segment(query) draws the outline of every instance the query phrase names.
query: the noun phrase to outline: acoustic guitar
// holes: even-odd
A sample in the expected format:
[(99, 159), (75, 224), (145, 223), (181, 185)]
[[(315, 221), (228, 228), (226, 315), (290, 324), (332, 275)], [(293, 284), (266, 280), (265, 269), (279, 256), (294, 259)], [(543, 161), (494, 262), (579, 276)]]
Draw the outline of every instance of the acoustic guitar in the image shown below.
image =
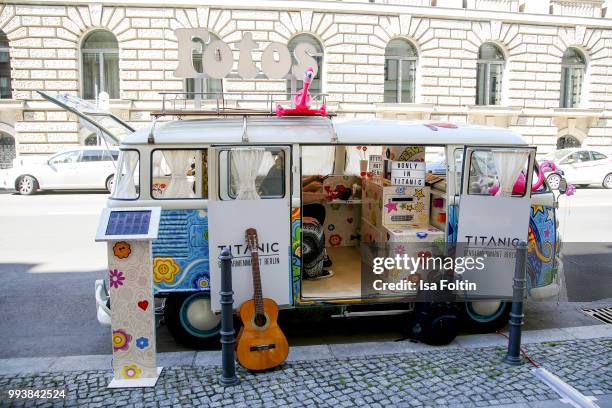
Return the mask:
[(245, 302), (240, 306), (239, 314), (243, 324), (238, 336), (236, 351), (238, 360), (242, 366), (250, 370), (259, 371), (275, 367), (283, 363), (287, 357), (289, 348), (287, 340), (277, 323), (278, 306), (273, 299), (263, 298), (259, 263), (257, 230), (249, 227), (246, 231), (246, 242), (251, 254), (251, 260), (254, 295), (252, 299)]

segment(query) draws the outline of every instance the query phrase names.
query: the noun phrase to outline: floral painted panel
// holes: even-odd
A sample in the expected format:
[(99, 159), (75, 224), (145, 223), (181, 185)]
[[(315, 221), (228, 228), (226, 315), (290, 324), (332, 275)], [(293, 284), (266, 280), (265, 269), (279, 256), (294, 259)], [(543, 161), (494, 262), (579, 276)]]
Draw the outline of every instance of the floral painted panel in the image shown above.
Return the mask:
[(160, 222), (158, 239), (153, 242), (153, 279), (156, 293), (162, 293), (186, 291), (210, 291), (208, 237), (208, 220), (206, 210), (163, 210)]
[(108, 246), (110, 296), (112, 300), (111, 314), (112, 330), (113, 361), (114, 379), (125, 380), (157, 377), (155, 331), (154, 301), (151, 274), (151, 256), (150, 241), (109, 241)]

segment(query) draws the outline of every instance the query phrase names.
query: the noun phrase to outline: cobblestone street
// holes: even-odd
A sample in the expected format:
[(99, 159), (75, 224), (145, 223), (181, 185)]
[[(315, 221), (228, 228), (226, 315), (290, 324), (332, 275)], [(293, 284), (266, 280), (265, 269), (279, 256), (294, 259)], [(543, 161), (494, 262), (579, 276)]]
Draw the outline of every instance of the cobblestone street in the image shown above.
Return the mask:
[[(156, 387), (151, 389), (113, 390), (105, 388), (113, 375), (110, 370), (36, 374), (0, 377), (0, 389), (2, 393), (2, 406), (132, 406), (136, 407), (161, 406), (316, 406), (345, 407), (360, 406), (471, 407), (508, 405), (521, 407), (534, 402), (555, 400), (559, 406), (569, 406), (558, 402), (559, 396), (530, 373), (533, 366), (527, 363), (518, 367), (511, 367), (501, 362), (505, 350), (502, 346), (470, 349), (444, 349), (409, 353), (321, 360), (288, 362), (283, 367), (267, 373), (253, 374), (239, 368), (240, 385), (226, 388), (217, 385), (220, 372), (218, 367), (177, 366), (165, 368)], [(538, 363), (567, 382), (585, 395), (597, 397), (612, 393), (612, 338), (590, 340), (549, 342), (526, 345), (526, 351)], [(66, 388), (66, 398), (62, 400), (7, 400), (6, 389), (53, 389)]]

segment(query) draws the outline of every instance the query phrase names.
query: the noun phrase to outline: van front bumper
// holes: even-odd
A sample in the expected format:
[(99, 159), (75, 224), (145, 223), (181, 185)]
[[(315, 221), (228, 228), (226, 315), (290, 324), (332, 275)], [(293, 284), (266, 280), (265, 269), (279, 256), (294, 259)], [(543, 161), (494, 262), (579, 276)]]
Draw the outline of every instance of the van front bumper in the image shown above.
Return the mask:
[(95, 281), (95, 295), (97, 314), (97, 319), (100, 324), (104, 326), (111, 326), (110, 301), (110, 296), (104, 280), (100, 279)]

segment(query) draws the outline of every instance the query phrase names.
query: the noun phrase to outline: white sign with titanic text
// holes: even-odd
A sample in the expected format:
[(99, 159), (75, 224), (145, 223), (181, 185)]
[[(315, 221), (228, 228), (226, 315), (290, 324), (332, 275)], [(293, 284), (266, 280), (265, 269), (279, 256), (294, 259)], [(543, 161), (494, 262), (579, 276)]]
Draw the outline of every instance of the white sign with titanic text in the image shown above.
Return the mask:
[(232, 278), (235, 308), (253, 297), (253, 285), (251, 263), (251, 253), (246, 245), (245, 232), (249, 227), (257, 229), (259, 246), (258, 250), (263, 296), (274, 300), (278, 305), (287, 305), (291, 303), (291, 285), (289, 265), (290, 231), (290, 215), (288, 202), (281, 199), (262, 199), (255, 200), (209, 201), (209, 249), (212, 310), (220, 311), (220, 297), (219, 292), (221, 287), (220, 266), (218, 258), (223, 248), (229, 247), (233, 256), (232, 263)]
[(484, 259), (485, 268), (481, 270), (474, 269), (465, 271), (462, 276), (464, 280), (477, 283), (477, 291), (468, 295), (477, 297), (504, 298), (512, 296), (513, 277), (515, 268), (516, 246), (520, 240), (527, 241), (531, 200), (527, 197), (503, 197), (476, 195), (460, 195), (457, 243), (457, 257), (480, 257)]

